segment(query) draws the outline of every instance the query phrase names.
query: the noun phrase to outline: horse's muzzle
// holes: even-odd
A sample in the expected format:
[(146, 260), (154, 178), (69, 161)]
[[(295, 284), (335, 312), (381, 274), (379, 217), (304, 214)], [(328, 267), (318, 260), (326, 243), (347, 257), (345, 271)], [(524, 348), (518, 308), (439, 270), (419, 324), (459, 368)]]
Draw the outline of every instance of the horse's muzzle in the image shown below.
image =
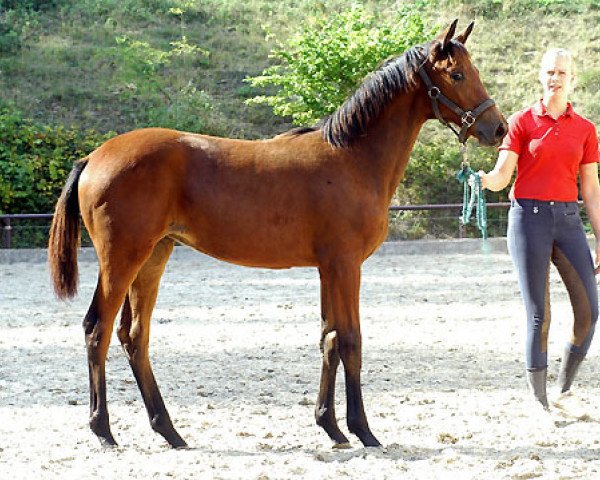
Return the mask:
[(495, 120), (482, 119), (476, 123), (476, 136), (481, 144), (487, 146), (499, 146), (508, 131), (508, 127), (507, 123), (501, 115), (499, 119), (498, 119), (497, 115)]

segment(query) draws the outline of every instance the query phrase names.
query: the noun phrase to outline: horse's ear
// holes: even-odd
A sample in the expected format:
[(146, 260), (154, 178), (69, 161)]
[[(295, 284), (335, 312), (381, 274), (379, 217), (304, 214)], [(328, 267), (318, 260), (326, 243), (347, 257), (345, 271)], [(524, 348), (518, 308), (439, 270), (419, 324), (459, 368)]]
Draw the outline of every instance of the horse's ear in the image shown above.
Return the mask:
[(463, 32), (458, 35), (457, 34), (456, 40), (464, 45), (465, 45), (466, 42), (473, 29), (474, 25), (474, 21), (472, 21)]
[(458, 21), (458, 19), (455, 19), (448, 28), (437, 37), (437, 38), (441, 43), (442, 50), (445, 50), (447, 46), (450, 42), (454, 36), (454, 35)]
[(450, 25), (450, 26), (438, 35), (433, 42), (429, 54), (429, 59), (431, 63), (435, 63), (439, 59), (443, 57), (447, 48), (453, 37), (455, 32), (458, 19), (455, 19)]

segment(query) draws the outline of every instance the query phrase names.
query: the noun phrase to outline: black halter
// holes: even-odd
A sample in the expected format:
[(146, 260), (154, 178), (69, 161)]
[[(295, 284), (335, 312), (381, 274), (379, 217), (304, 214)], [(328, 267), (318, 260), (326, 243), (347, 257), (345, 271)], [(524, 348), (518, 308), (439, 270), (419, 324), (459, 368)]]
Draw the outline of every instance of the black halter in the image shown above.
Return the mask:
[[(488, 99), (471, 111), (464, 110), (442, 94), (439, 88), (434, 85), (425, 70), (423, 65), (418, 72), (427, 89), (428, 95), (431, 100), (433, 110), (436, 117), (440, 122), (452, 130), (457, 136), (460, 143), (465, 144), (467, 136), (467, 131), (476, 121), (478, 116), (495, 104), (494, 100)], [(442, 117), (439, 107), (438, 100), (458, 115), (461, 120), (461, 128), (459, 133), (453, 126)]]

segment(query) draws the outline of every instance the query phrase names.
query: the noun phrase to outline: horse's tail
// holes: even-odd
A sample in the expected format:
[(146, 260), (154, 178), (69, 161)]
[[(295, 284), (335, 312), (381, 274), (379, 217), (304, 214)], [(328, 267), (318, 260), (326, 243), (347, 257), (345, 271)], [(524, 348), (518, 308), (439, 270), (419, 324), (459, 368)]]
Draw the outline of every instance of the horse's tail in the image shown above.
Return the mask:
[(74, 297), (77, 292), (78, 275), (77, 252), (80, 242), (81, 222), (78, 195), (78, 185), (80, 176), (88, 162), (86, 158), (75, 163), (57, 202), (50, 230), (48, 250), (48, 258), (54, 290), (58, 298), (65, 299)]

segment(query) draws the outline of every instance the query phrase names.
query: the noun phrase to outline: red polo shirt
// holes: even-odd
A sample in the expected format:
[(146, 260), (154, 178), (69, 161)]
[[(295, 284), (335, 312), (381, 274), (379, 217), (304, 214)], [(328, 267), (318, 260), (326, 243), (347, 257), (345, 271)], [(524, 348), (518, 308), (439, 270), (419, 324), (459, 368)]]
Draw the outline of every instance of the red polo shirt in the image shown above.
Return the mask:
[(540, 101), (534, 105), (512, 115), (509, 120), (509, 130), (499, 150), (510, 150), (518, 154), (517, 175), (512, 192), (513, 198), (565, 201), (576, 201), (578, 197), (577, 180), (580, 164), (600, 162), (597, 132), (593, 123), (576, 113), (569, 102), (566, 112), (555, 120), (547, 113), (544, 104)]

